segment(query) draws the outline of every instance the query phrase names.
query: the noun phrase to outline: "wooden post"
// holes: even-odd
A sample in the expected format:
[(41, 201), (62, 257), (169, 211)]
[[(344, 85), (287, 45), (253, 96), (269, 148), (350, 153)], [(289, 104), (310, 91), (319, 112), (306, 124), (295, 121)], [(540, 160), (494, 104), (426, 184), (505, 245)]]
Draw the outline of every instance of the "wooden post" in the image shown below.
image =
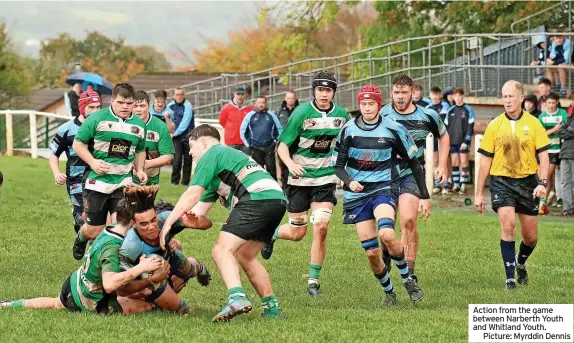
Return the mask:
[(36, 113), (32, 111), (29, 115), (30, 127), (30, 138), (31, 156), (33, 159), (37, 159), (38, 155), (37, 148), (38, 150), (37, 143), (37, 126)]
[(13, 124), (12, 115), (10, 111), (9, 110), (6, 114), (6, 136), (7, 150), (6, 155), (9, 156), (13, 156)]

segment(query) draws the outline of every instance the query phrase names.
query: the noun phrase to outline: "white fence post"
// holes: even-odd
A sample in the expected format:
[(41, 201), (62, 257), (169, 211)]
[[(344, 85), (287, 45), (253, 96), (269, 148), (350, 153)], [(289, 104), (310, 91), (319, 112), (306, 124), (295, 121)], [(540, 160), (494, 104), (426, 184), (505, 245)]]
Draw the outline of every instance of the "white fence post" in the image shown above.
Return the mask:
[(9, 156), (13, 156), (13, 122), (12, 113), (8, 110), (6, 114), (6, 144), (6, 150), (7, 148), (6, 155)]
[(426, 139), (426, 144), (424, 152), (425, 152), (425, 175), (426, 185), (430, 195), (434, 185), (434, 135), (430, 132)]
[(482, 140), (483, 139), (483, 135), (477, 134), (474, 139), (474, 189), (476, 189), (477, 185), (478, 175), (480, 164), (480, 162), (481, 154), (477, 152), (479, 148)]
[(30, 127), (30, 138), (31, 156), (34, 160), (38, 157), (37, 136), (37, 126), (36, 113), (32, 111), (29, 115)]

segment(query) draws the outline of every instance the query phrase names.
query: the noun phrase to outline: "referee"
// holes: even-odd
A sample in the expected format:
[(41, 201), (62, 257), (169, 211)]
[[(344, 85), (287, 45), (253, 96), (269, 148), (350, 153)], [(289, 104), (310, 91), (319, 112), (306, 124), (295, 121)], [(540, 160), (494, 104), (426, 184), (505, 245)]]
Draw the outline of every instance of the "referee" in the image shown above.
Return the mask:
[[(538, 199), (546, 196), (547, 177), (549, 165), (549, 140), (541, 124), (534, 116), (521, 110), (521, 104), (523, 100), (523, 87), (519, 82), (511, 80), (505, 83), (502, 90), (505, 111), (489, 123), (478, 152), (483, 155), (481, 159), (475, 196), (475, 205), (482, 214), (485, 210), (485, 203), (483, 193), (486, 179), (489, 174), (492, 176), (490, 185), (492, 209), (498, 213), (501, 230), (500, 246), (506, 274), (506, 290), (516, 289), (516, 282), (522, 285), (528, 285), (528, 276), (525, 263), (537, 244), (538, 228), (537, 220), (538, 210)], [(519, 254), (515, 257), (516, 215), (517, 213), (521, 226), (522, 241), (519, 250)], [(541, 163), (537, 166), (537, 155)], [(515, 280), (515, 268), (518, 276)]]

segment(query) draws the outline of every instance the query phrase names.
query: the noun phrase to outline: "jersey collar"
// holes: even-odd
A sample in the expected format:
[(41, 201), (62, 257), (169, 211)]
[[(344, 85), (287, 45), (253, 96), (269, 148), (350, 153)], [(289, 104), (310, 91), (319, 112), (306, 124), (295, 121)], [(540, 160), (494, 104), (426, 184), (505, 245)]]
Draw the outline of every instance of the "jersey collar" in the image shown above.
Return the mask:
[(411, 115), (415, 113), (418, 109), (417, 105), (413, 103), (413, 104), (415, 107), (415, 108), (412, 112), (408, 113), (401, 113), (397, 111), (394, 105), (394, 103), (391, 103), (391, 106), (394, 112), (395, 111), (397, 114), (402, 115)]
[(132, 112), (128, 118), (124, 119), (120, 117), (115, 114), (111, 105), (110, 104), (109, 110), (112, 115), (118, 119), (124, 122), (133, 118), (134, 114)]
[(511, 117), (507, 112), (504, 112), (505, 115), (507, 119), (513, 121), (517, 121), (521, 119), (524, 113), (524, 111), (521, 111), (521, 112), (517, 118), (516, 119)]
[(330, 104), (330, 108), (327, 110), (322, 110), (318, 108), (315, 104), (315, 100), (314, 99), (311, 101), (311, 105), (315, 110), (323, 115), (327, 116), (333, 112), (335, 108), (334, 104), (332, 101)]
[(79, 116), (77, 116), (75, 117), (73, 122), (78, 126), (81, 126), (82, 124), (83, 123), (79, 120)]
[[(370, 131), (374, 130), (379, 126), (382, 121), (382, 117), (383, 116), (379, 115), (378, 121), (374, 124), (368, 124), (364, 122), (362, 115), (361, 115), (356, 118), (356, 123), (357, 127), (364, 131)], [(372, 127), (368, 127), (371, 126), (372, 125)]]
[(105, 228), (105, 233), (109, 235), (113, 236), (122, 240), (125, 238), (124, 236), (116, 232), (112, 231), (113, 227), (108, 226), (108, 227)]

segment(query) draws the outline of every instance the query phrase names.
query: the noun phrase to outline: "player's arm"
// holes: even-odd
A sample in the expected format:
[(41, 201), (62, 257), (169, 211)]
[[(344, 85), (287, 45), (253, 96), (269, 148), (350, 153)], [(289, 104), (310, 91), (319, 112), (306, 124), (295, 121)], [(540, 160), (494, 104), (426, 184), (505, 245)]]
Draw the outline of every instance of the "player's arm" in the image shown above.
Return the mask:
[(145, 272), (151, 272), (161, 267), (163, 259), (157, 255), (149, 258), (142, 257), (139, 264), (123, 272), (120, 272), (118, 252), (118, 249), (114, 248), (109, 248), (102, 252), (102, 257), (101, 261), (102, 267), (102, 284), (106, 293), (112, 293), (117, 291), (121, 287), (127, 284)]
[(420, 192), (421, 198), (423, 200), (431, 199), (426, 185), (425, 178), (425, 174), (416, 155), (418, 149), (410, 133), (402, 125), (398, 124), (398, 130), (391, 130), (391, 131), (395, 139), (395, 148), (398, 155), (403, 159), (408, 161), (408, 165), (412, 172)]
[(166, 237), (171, 231), (172, 227), (175, 223), (192, 209), (199, 201), (202, 193), (205, 189), (204, 187), (197, 185), (191, 185), (182, 195), (166, 220), (160, 234), (160, 244), (163, 249), (165, 249), (165, 241)]
[(429, 109), (427, 114), (429, 118), (430, 127), (430, 131), (434, 136), (438, 138), (439, 164), (437, 169), (435, 172), (435, 178), (439, 179), (442, 175), (442, 181), (446, 182), (446, 170), (449, 157), (450, 143), (450, 137), (447, 129), (439, 114), (435, 110)]
[(50, 149), (51, 153), (49, 157), (49, 165), (52, 171), (54, 176), (55, 182), (58, 186), (65, 184), (67, 178), (66, 174), (62, 173), (59, 168), (59, 159), (60, 155), (66, 150), (66, 145), (67, 131), (62, 133), (59, 129), (56, 135), (50, 143)]
[(468, 114), (468, 121), (467, 130), (465, 138), (465, 143), (469, 146), (470, 146), (474, 132), (474, 130), (475, 114), (473, 110), (470, 106), (466, 105), (467, 106)]
[(348, 157), (348, 144), (346, 134), (346, 128), (343, 128), (339, 134), (336, 141), (336, 145), (331, 159), (334, 170), (337, 177), (348, 187), (350, 187), (350, 183), (353, 181), (349, 174), (347, 173), (346, 168)]
[(207, 190), (203, 192), (198, 203), (187, 213), (183, 215), (180, 219), (182, 225), (187, 228), (199, 230), (206, 230), (212, 227), (212, 221), (205, 216), (212, 207), (217, 199), (217, 194), (213, 192), (214, 196), (208, 199), (207, 195), (211, 190)]

